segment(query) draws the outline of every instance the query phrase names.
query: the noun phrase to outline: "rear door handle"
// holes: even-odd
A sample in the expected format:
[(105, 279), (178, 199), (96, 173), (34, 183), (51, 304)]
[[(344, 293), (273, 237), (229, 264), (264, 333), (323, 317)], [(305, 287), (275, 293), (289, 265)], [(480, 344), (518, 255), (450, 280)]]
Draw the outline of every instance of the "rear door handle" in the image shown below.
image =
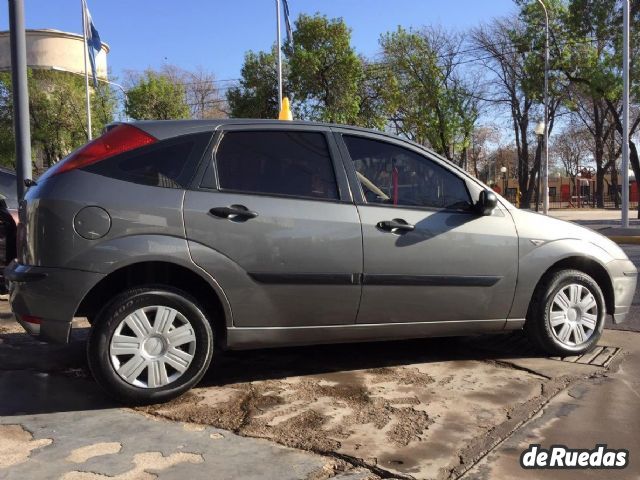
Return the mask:
[(259, 215), (255, 212), (250, 210), (243, 205), (232, 205), (227, 207), (215, 207), (210, 209), (209, 212), (213, 215), (217, 217), (231, 219), (229, 220), (240, 219), (245, 220), (254, 218)]
[(414, 230), (415, 226), (406, 222), (405, 220), (401, 219), (394, 219), (392, 220), (381, 221), (376, 224), (377, 228), (381, 230), (386, 232), (397, 233), (409, 232)]

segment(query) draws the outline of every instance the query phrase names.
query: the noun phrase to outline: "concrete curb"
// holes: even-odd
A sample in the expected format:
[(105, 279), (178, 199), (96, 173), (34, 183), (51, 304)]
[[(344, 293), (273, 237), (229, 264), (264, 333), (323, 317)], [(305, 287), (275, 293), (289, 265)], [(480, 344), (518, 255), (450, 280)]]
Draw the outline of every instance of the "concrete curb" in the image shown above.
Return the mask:
[(608, 236), (606, 237), (610, 239), (613, 241), (618, 244), (629, 244), (640, 245), (640, 236)]

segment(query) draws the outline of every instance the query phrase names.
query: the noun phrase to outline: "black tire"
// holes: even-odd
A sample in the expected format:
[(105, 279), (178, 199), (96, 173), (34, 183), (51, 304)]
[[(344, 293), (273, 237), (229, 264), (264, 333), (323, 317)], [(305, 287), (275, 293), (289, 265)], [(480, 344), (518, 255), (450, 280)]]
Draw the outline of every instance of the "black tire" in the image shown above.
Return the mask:
[[(214, 346), (211, 324), (196, 300), (186, 293), (174, 288), (163, 286), (146, 286), (125, 291), (114, 298), (94, 319), (87, 346), (88, 364), (97, 383), (113, 398), (127, 405), (138, 405), (164, 402), (179, 396), (197, 384), (207, 370), (212, 358)], [(195, 336), (195, 349), (191, 362), (185, 371), (171, 383), (157, 388), (141, 387), (130, 384), (118, 374), (112, 362), (110, 352), (110, 344), (113, 334), (124, 319), (138, 309), (153, 306), (163, 306), (175, 309), (192, 325)]]
[[(579, 355), (589, 351), (595, 347), (601, 336), (605, 321), (606, 309), (604, 296), (598, 284), (587, 274), (578, 270), (566, 269), (551, 272), (544, 277), (535, 290), (529, 309), (525, 326), (525, 331), (534, 344), (550, 355), (565, 356)], [(554, 298), (560, 291), (573, 284), (584, 286), (593, 295), (597, 307), (596, 322), (595, 327), (586, 341), (578, 343), (574, 334), (569, 338), (574, 338), (575, 345), (560, 341), (558, 332), (563, 326), (551, 327), (551, 317)]]

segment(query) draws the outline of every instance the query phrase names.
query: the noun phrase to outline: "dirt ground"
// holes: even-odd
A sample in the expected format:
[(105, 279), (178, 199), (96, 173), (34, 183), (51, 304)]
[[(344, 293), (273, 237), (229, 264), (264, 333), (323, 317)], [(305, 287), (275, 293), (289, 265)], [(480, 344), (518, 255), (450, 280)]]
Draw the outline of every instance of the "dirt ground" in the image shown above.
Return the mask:
[[(202, 425), (231, 431), (242, 436), (263, 438), (286, 446), (318, 453), (350, 467), (364, 467), (371, 473), (370, 478), (384, 477), (449, 479), (457, 478), (538, 411), (557, 393), (575, 381), (604, 374), (607, 368), (539, 357), (520, 335), (499, 336), (308, 347), (217, 354), (209, 371), (197, 388), (170, 403), (136, 409), (139, 414), (185, 423), (185, 428), (197, 430)], [(3, 305), (0, 315), (0, 361), (5, 369), (31, 369), (74, 377), (90, 378), (84, 358), (83, 328), (76, 329), (72, 345), (57, 346), (40, 343), (23, 334)], [(37, 447), (26, 432), (12, 430), (4, 447), (20, 451), (16, 446)], [(333, 467), (317, 477), (328, 478), (336, 474)], [(73, 454), (79, 458), (96, 453), (81, 451)]]
[(492, 352), (486, 347), (498, 343), (484, 337), (480, 339), (439, 339), (344, 346), (332, 346), (225, 354), (197, 389), (171, 403), (142, 408), (143, 412), (173, 420), (215, 426), (246, 436), (265, 438), (288, 446), (344, 458), (383, 474), (421, 478), (453, 478), (466, 469), (465, 463), (474, 460), (531, 415), (554, 394), (577, 378), (592, 375), (604, 369), (575, 365), (565, 368), (564, 362), (533, 357), (535, 362), (552, 362), (550, 372), (543, 368), (541, 373), (498, 356), (514, 357), (509, 351)]

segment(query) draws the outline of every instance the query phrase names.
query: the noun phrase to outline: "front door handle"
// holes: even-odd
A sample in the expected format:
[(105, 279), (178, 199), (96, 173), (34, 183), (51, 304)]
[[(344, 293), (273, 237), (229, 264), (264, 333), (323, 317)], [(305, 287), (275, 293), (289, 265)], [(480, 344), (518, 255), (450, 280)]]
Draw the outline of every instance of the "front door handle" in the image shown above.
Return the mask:
[(394, 220), (381, 221), (376, 224), (377, 228), (386, 232), (397, 233), (401, 233), (413, 231), (415, 228), (415, 226), (406, 222), (405, 220), (401, 219), (392, 219)]
[(254, 218), (259, 215), (255, 212), (250, 210), (246, 207), (242, 205), (232, 205), (228, 207), (215, 207), (210, 209), (209, 212), (216, 217), (225, 218), (232, 220), (245, 220)]

